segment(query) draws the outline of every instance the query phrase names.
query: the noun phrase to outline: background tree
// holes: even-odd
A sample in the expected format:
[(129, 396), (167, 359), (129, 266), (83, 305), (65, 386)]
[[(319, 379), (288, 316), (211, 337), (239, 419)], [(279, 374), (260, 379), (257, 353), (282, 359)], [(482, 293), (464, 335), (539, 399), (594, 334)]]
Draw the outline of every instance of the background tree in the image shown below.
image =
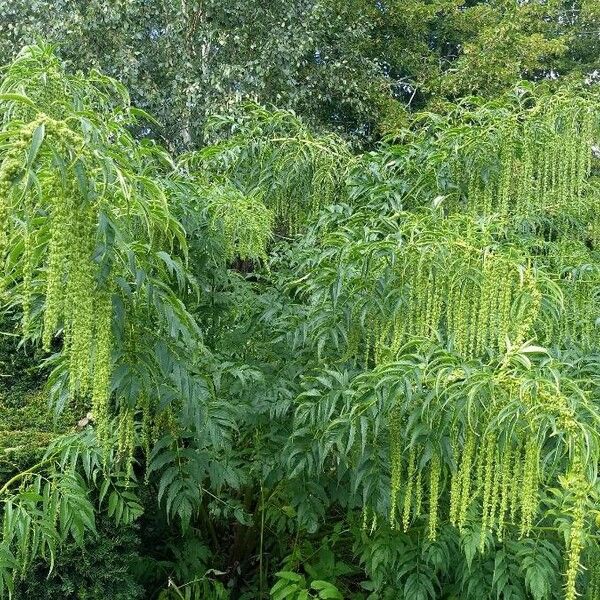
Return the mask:
[(152, 129), (176, 149), (187, 149), (205, 143), (204, 125), (209, 115), (236, 110), (237, 101), (250, 99), (284, 108), (291, 108), (312, 124), (334, 128), (364, 144), (406, 123), (406, 111), (427, 105), (431, 110), (445, 112), (444, 101), (472, 93), (488, 96), (510, 88), (517, 79), (570, 74), (579, 80), (597, 67), (599, 23), (594, 1), (542, 2), (427, 0), (378, 2), (323, 0), (303, 2), (214, 2), (210, 0), (148, 1), (9, 0), (0, 9), (0, 63), (8, 63), (23, 45), (40, 37), (58, 43), (60, 55), (70, 69), (98, 68), (122, 82), (130, 90), (136, 106), (149, 110), (165, 127)]

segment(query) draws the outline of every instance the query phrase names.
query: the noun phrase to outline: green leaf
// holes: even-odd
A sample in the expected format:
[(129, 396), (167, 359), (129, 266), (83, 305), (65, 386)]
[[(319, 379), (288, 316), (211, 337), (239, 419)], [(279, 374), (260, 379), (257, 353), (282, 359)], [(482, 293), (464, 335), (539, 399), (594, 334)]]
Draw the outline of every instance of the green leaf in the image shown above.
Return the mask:
[(287, 581), (299, 582), (303, 580), (302, 576), (296, 573), (289, 571), (280, 571), (275, 573), (276, 576), (282, 579), (289, 580)]
[(0, 101), (6, 101), (17, 102), (21, 103), (26, 104), (37, 111), (37, 107), (33, 101), (26, 96), (21, 94), (13, 93), (0, 93)]
[(319, 591), (318, 597), (324, 599), (330, 599), (343, 600), (343, 597), (337, 588), (332, 584), (326, 581), (320, 580), (316, 580), (311, 583), (311, 588)]
[(33, 133), (31, 143), (28, 150), (27, 155), (27, 163), (30, 168), (33, 163), (43, 142), (45, 134), (45, 123), (40, 123), (36, 128)]

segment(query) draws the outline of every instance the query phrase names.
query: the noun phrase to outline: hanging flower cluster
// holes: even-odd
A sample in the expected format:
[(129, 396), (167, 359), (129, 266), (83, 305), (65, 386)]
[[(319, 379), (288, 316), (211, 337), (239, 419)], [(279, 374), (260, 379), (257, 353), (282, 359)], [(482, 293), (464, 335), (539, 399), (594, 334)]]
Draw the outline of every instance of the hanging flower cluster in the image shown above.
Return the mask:
[(399, 310), (392, 320), (385, 324), (376, 345), (376, 361), (386, 360), (397, 355), (399, 349), (414, 336), (436, 339), (441, 333), (462, 357), (473, 358), (490, 352), (504, 352), (507, 338), (517, 343), (524, 341), (531, 332), (540, 312), (543, 281), (538, 281), (536, 269), (522, 265), (525, 258), (500, 248), (494, 251), (447, 239), (422, 248), (409, 242), (397, 255), (398, 277), (394, 284), (405, 292), (402, 296)]
[[(596, 408), (598, 389), (596, 378), (573, 374), (600, 346), (600, 265), (594, 233), (600, 209), (592, 148), (600, 138), (597, 100), (584, 94), (562, 94), (521, 97), (515, 105), (460, 108), (444, 125), (443, 118), (404, 137), (412, 146), (387, 149), (384, 166), (404, 185), (400, 200), (408, 206), (381, 216), (382, 206), (394, 205), (387, 195), (381, 202), (337, 213), (317, 227), (315, 237), (323, 248), (319, 261), (306, 261), (311, 278), (303, 279), (300, 288), (317, 307), (323, 305), (327, 288), (333, 306), (331, 322), (347, 331), (345, 359), (364, 369), (355, 399), (359, 405), (374, 394), (381, 409), (387, 405), (390, 467), (389, 526), (407, 532), (416, 520), (423, 518), (429, 539), (435, 540), (440, 522), (449, 522), (462, 533), (478, 531), (481, 552), (493, 540), (535, 536), (539, 519), (547, 518), (549, 489), (566, 473), (578, 472), (572, 522), (567, 539), (566, 598), (574, 598), (581, 561), (588, 546), (586, 504), (596, 465), (577, 464), (574, 455), (597, 457), (600, 443)], [(372, 502), (363, 511), (377, 513)]]
[(273, 212), (265, 206), (260, 196), (256, 195), (245, 196), (233, 187), (215, 187), (211, 192), (208, 206), (213, 227), (221, 229), (224, 240), (223, 245), (227, 260), (238, 258), (242, 260), (267, 260), (267, 245), (272, 236), (274, 221)]
[[(20, 214), (15, 205), (18, 201), (24, 209), (22, 224), (16, 223), (13, 235), (21, 236), (23, 248), (21, 259), (23, 328), (26, 334), (30, 330), (33, 296), (41, 290), (34, 278), (41, 280), (44, 300), (42, 334), (42, 346), (48, 351), (57, 332), (61, 331), (65, 353), (69, 362), (69, 383), (71, 395), (85, 395), (93, 389), (94, 402), (102, 405), (107, 403), (111, 338), (112, 300), (99, 281), (98, 266), (93, 256), (96, 244), (99, 206), (98, 202), (82, 194), (76, 178), (84, 167), (83, 159), (89, 154), (82, 136), (71, 130), (65, 122), (55, 120), (44, 114), (39, 114), (29, 123), (9, 129), (11, 145), (0, 166), (0, 179), (5, 192), (0, 199), (1, 213), (11, 215), (4, 222), (4, 253), (12, 217)], [(62, 171), (53, 164), (59, 152), (72, 164), (72, 171), (64, 167)], [(41, 235), (39, 227), (44, 228), (45, 252), (40, 253)], [(31, 188), (31, 177), (38, 177), (39, 187)], [(45, 215), (45, 221), (39, 222), (40, 215)]]
[[(405, 354), (397, 363), (383, 364), (358, 379), (355, 410), (362, 415), (365, 409), (360, 402), (372, 402), (369, 390), (374, 388), (383, 405), (389, 402), (391, 389), (398, 395), (397, 380), (403, 381), (401, 391), (388, 412), (391, 476), (389, 527), (407, 532), (417, 521), (423, 524), (431, 541), (437, 539), (439, 522), (448, 522), (462, 533), (479, 532), (479, 550), (484, 553), (491, 539), (524, 538), (538, 535), (537, 526), (544, 517), (547, 490), (557, 481), (566, 492), (570, 525), (568, 529), (566, 563), (566, 597), (572, 600), (576, 595), (576, 583), (587, 543), (590, 515), (591, 474), (595, 473), (596, 464), (585, 465), (581, 457), (594, 455), (600, 444), (600, 433), (595, 425), (598, 415), (594, 401), (580, 381), (570, 378), (568, 365), (551, 364), (537, 367), (524, 358), (543, 349), (527, 346), (470, 374), (454, 354), (434, 345), (432, 355)], [(510, 423), (510, 428), (502, 429), (500, 423)]]
[(538, 106), (538, 110), (522, 119), (507, 118), (497, 121), (488, 133), (490, 146), (499, 148), (497, 164), (490, 164), (490, 156), (478, 146), (466, 153), (465, 162), (454, 166), (456, 172), (462, 176), (461, 187), (464, 201), (472, 213), (479, 215), (493, 215), (502, 219), (527, 217), (544, 212), (557, 213), (569, 205), (580, 207), (591, 168), (591, 151), (596, 117), (594, 107), (588, 102), (582, 102), (574, 99), (568, 103), (550, 100), (546, 105)]
[[(453, 167), (459, 193), (455, 207), (466, 206), (477, 224), (487, 221), (503, 235), (491, 244), (482, 230), (478, 249), (469, 227), (463, 228), (463, 239), (455, 238), (454, 217), (438, 217), (437, 226), (413, 230), (397, 253), (399, 277), (391, 280), (402, 292), (397, 312), (382, 327), (374, 362), (380, 366), (403, 358), (404, 346), (416, 337), (443, 343), (464, 360), (487, 360), (536, 337), (548, 347), (573, 348), (582, 353), (599, 348), (600, 286), (598, 263), (584, 223), (595, 213), (584, 208), (588, 202), (600, 209), (599, 198), (589, 182), (592, 168), (592, 144), (598, 135), (597, 108), (588, 102), (556, 102), (551, 100), (519, 118), (506, 118), (493, 132), (498, 150), (497, 160), (466, 145), (465, 156), (459, 152)], [(559, 431), (564, 445), (553, 443), (553, 451), (564, 457), (553, 468), (569, 470), (568, 487), (573, 498), (572, 523), (567, 544), (566, 599), (574, 600), (584, 545), (585, 509), (590, 487), (581, 457), (581, 445), (594, 444), (597, 432), (592, 426), (590, 439), (581, 437), (590, 425), (577, 409), (587, 405), (588, 415), (595, 413), (583, 391), (569, 400), (564, 393), (565, 381), (526, 383), (506, 369), (508, 353), (494, 377), (493, 393), (487, 395), (480, 365), (471, 373), (455, 368), (449, 375), (435, 374), (437, 395), (445, 380), (447, 400), (437, 400), (446, 408), (435, 419), (448, 423), (448, 413), (454, 413), (454, 424), (448, 432), (450, 455), (429, 450), (412, 445), (407, 456), (406, 437), (411, 417), (395, 408), (390, 415), (391, 527), (395, 527), (398, 497), (403, 497), (402, 527), (406, 532), (412, 518), (419, 517), (414, 491), (421, 483), (419, 464), (429, 469), (430, 513), (428, 521), (429, 538), (435, 540), (440, 474), (449, 481), (449, 522), (463, 532), (476, 522), (481, 532), (480, 549), (483, 553), (489, 534), (501, 539), (510, 532), (522, 538), (532, 535), (541, 507), (541, 487), (551, 474), (545, 472), (549, 439)], [(564, 226), (565, 212), (584, 224), (574, 235), (573, 225)], [(484, 419), (471, 422), (473, 403), (480, 401)], [(509, 435), (495, 424), (508, 421), (513, 414)], [(551, 420), (552, 427), (539, 427), (540, 414)], [(524, 222), (529, 229), (524, 245), (519, 238)], [(445, 228), (446, 236), (434, 236), (435, 227)], [(576, 446), (575, 459), (567, 449)]]
[(220, 178), (225, 176), (236, 182), (244, 195), (252, 196), (258, 188), (263, 191), (262, 201), (272, 214), (276, 230), (288, 234), (298, 234), (322, 208), (336, 201), (343, 191), (345, 180), (353, 161), (347, 143), (336, 135), (314, 135), (293, 112), (285, 110), (269, 110), (251, 103), (244, 114), (233, 117), (216, 117), (210, 120), (207, 127), (207, 136), (222, 140), (216, 144), (185, 156), (183, 161), (192, 173), (199, 172)]
[[(121, 410), (119, 456), (130, 461), (133, 453), (134, 402), (115, 401), (115, 409), (111, 409), (112, 379), (115, 352), (128, 334), (121, 326), (118, 340), (115, 336), (115, 302), (133, 312), (140, 303), (137, 298), (143, 290), (148, 320), (179, 318), (176, 334), (182, 335), (194, 326), (179, 300), (165, 283), (171, 275), (164, 270), (177, 264), (164, 249), (185, 253), (185, 240), (178, 222), (171, 216), (163, 187), (147, 175), (160, 170), (167, 161), (158, 149), (141, 145), (130, 136), (127, 128), (134, 123), (126, 94), (117, 83), (96, 73), (89, 77), (65, 75), (58, 60), (48, 48), (36, 46), (25, 48), (2, 78), (0, 108), (3, 143), (0, 153), (0, 258), (5, 262), (1, 281), (13, 306), (21, 310), (23, 335), (41, 344), (45, 351), (59, 351), (67, 395), (91, 406), (97, 437), (104, 442), (109, 439), (111, 419)], [(237, 244), (264, 247), (264, 240), (240, 235)], [(154, 274), (162, 279), (160, 285), (153, 285)]]

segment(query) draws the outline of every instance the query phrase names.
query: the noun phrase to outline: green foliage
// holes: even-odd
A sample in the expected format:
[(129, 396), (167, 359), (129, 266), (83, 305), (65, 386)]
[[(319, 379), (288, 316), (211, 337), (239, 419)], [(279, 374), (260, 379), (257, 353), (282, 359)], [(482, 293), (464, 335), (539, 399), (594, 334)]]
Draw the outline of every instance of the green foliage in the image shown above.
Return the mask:
[(36, 349), (19, 347), (19, 336), (9, 329), (9, 321), (2, 321), (2, 331), (0, 341), (0, 480), (5, 481), (20, 472), (28, 469), (41, 460), (48, 446), (55, 438), (71, 428), (76, 418), (74, 409), (65, 411), (57, 418), (49, 414), (50, 405), (48, 396), (42, 384), (48, 372), (39, 366), (41, 355)]
[(173, 147), (188, 149), (206, 143), (204, 124), (212, 114), (240, 114), (240, 102), (251, 100), (296, 110), (305, 120), (339, 130), (364, 143), (405, 125), (408, 111), (428, 105), (434, 111), (444, 111), (448, 100), (469, 93), (489, 97), (510, 88), (521, 78), (559, 77), (582, 81), (597, 68), (599, 19), (595, 0), (564, 0), (516, 2), (501, 0), (410, 0), (367, 1), (313, 0), (304, 3), (273, 0), (266, 4), (237, 0), (225, 4), (212, 0), (176, 2), (161, 0), (130, 0), (122, 3), (111, 0), (12, 0), (1, 7), (0, 64), (11, 62), (23, 45), (33, 43), (40, 36), (60, 46), (60, 54), (72, 71), (96, 68), (120, 80), (133, 94), (135, 105), (150, 111), (164, 126), (158, 127), (150, 121), (139, 125), (139, 130), (167, 140)]
[(108, 513), (118, 523), (130, 523), (141, 514), (142, 509), (134, 494), (135, 482), (127, 479), (127, 473), (108, 473), (102, 468), (106, 460), (118, 465), (114, 455), (105, 456), (102, 448), (97, 442), (91, 430), (77, 434), (66, 434), (51, 443), (40, 461), (28, 469), (18, 473), (4, 483), (0, 491), (3, 508), (2, 562), (0, 562), (0, 581), (3, 593), (13, 589), (16, 574), (25, 575), (30, 567), (40, 560), (47, 561), (52, 572), (58, 550), (67, 542), (73, 542), (81, 547), (85, 538), (96, 534), (96, 510), (91, 497), (98, 493), (100, 510), (105, 494), (111, 490), (108, 502)]
[(139, 559), (140, 546), (138, 532), (133, 528), (116, 527), (102, 516), (98, 524), (98, 536), (87, 540), (83, 548), (74, 544), (64, 545), (56, 557), (54, 571), (48, 576), (47, 565), (41, 563), (33, 567), (27, 574), (23, 581), (18, 583), (14, 596), (15, 600), (26, 600), (30, 598), (38, 598), (42, 600), (57, 598), (68, 600), (100, 600), (106, 598), (118, 600), (137, 600), (145, 597), (143, 588), (133, 580), (131, 576)]
[[(184, 155), (182, 162), (193, 173), (200, 172), (204, 178), (208, 172), (211, 179), (224, 178), (248, 197), (247, 202), (258, 196), (277, 219), (276, 226), (280, 233), (298, 233), (324, 207), (339, 197), (353, 161), (347, 144), (335, 134), (315, 135), (293, 112), (281, 110), (269, 111), (257, 105), (247, 105), (247, 112), (240, 117), (224, 117), (210, 119), (207, 129), (213, 138), (226, 138), (202, 150)], [(268, 212), (260, 221), (269, 223)], [(220, 218), (227, 228), (227, 220), (220, 214)], [(257, 235), (250, 231), (247, 236), (253, 239)]]
[[(4, 216), (2, 309), (35, 363), (45, 366), (32, 381), (17, 378), (4, 412), (12, 433), (18, 411), (51, 437), (44, 451), (1, 473), (0, 498), (4, 534), (0, 546), (0, 596), (17, 592), (43, 565), (68, 588), (69, 552), (98, 542), (99, 522), (129, 533), (137, 522), (145, 555), (135, 565), (129, 549), (107, 548), (107, 572), (125, 555), (122, 594), (169, 598), (294, 598), (466, 598), (574, 599), (582, 590), (597, 588), (600, 416), (598, 366), (599, 273), (598, 266), (598, 97), (588, 88), (524, 84), (492, 101), (466, 98), (443, 115), (421, 113), (377, 150), (356, 158), (336, 134), (317, 134), (292, 112), (239, 104), (234, 116), (215, 116), (205, 134), (213, 144), (174, 159), (153, 142), (134, 137), (151, 117), (133, 108), (123, 87), (100, 73), (68, 75), (47, 46), (25, 47), (0, 83), (0, 202)], [(40, 402), (48, 393), (62, 422), (42, 428)], [(114, 594), (107, 579), (95, 588), (85, 577), (82, 589), (63, 593)], [(36, 391), (26, 409), (19, 409), (20, 386)]]
[[(357, 188), (350, 194), (359, 205), (332, 207), (298, 245), (291, 291), (306, 303), (309, 313), (299, 315), (308, 345), (337, 364), (307, 378), (295, 412), (295, 431), (288, 448), (290, 467), (313, 479), (329, 467), (351, 480), (353, 493), (345, 502), (349, 508), (362, 503), (366, 527), (375, 528), (382, 512), (392, 527), (407, 531), (424, 523), (423, 482), (430, 480), (434, 462), (440, 463), (449, 494), (448, 519), (463, 536), (477, 531), (475, 548), (484, 554), (495, 534), (499, 540), (536, 536), (534, 528), (553, 523), (555, 503), (546, 496), (554, 485), (567, 490), (570, 531), (568, 536), (567, 598), (574, 597), (583, 547), (595, 545), (590, 511), (597, 493), (596, 457), (598, 452), (597, 380), (593, 375), (597, 346), (597, 248), (589, 233), (599, 202), (591, 149), (598, 137), (595, 97), (565, 93), (548, 97), (542, 88), (481, 107), (467, 102), (449, 121), (427, 117), (417, 122), (418, 129), (399, 134), (404, 143), (386, 150), (380, 160), (393, 177), (377, 196), (358, 172)], [(378, 462), (387, 448), (391, 455), (391, 496), (385, 490)], [(572, 302), (582, 281), (590, 282), (582, 304)], [(421, 575), (409, 583), (421, 590)], [(579, 247), (577, 253), (564, 252), (564, 247)], [(428, 504), (439, 510), (439, 496)], [(423, 576), (425, 587), (435, 578)]]
[(274, 575), (279, 579), (272, 588), (270, 594), (272, 600), (307, 600), (312, 598), (325, 599), (334, 599), (341, 600), (343, 597), (337, 588), (332, 584), (322, 580), (314, 580), (308, 585), (304, 577), (296, 573), (288, 571), (279, 571)]
[(177, 599), (190, 600), (204, 598), (208, 600), (226, 600), (230, 597), (226, 589), (222, 583), (211, 578), (211, 571), (209, 570), (206, 574), (191, 581), (180, 585), (171, 582), (168, 589), (161, 591), (158, 597), (161, 600), (173, 600)]

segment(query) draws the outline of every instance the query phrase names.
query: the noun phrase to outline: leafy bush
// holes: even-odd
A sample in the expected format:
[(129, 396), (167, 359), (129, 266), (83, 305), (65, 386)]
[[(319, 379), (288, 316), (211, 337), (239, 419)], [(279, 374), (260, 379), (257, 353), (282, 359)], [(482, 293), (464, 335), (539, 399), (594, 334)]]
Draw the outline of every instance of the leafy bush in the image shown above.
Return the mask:
[[(7, 422), (28, 415), (50, 439), (41, 457), (25, 456), (0, 486), (4, 537), (0, 543), (0, 595), (19, 589), (21, 575), (47, 566), (61, 594), (111, 595), (144, 593), (165, 598), (296, 598), (495, 598), (574, 599), (582, 589), (597, 590), (600, 429), (598, 360), (600, 304), (598, 177), (598, 97), (586, 89), (565, 88), (552, 95), (544, 85), (526, 85), (492, 102), (467, 98), (442, 118), (425, 114), (375, 152), (356, 158), (337, 136), (313, 134), (293, 113), (251, 107), (243, 119), (217, 121), (225, 141), (175, 159), (153, 142), (130, 135), (148, 115), (130, 106), (126, 89), (100, 74), (68, 76), (47, 46), (27, 47), (7, 70), (0, 86), (0, 245), (3, 250), (2, 299), (21, 339), (44, 368), (45, 389), (64, 426), (86, 415), (76, 428), (43, 428), (41, 407), (12, 395), (6, 406)], [(94, 583), (71, 561), (87, 542), (90, 556), (104, 556), (106, 575)], [(97, 536), (109, 518), (125, 537), (139, 521), (144, 555), (137, 561), (133, 537), (113, 545)]]
[(34, 565), (23, 577), (23, 581), (17, 585), (15, 600), (24, 600), (35, 598), (40, 600), (60, 598), (66, 600), (103, 600), (107, 598), (118, 600), (138, 600), (146, 597), (144, 590), (134, 579), (135, 569), (140, 557), (140, 549), (139, 536), (136, 527), (115, 527), (108, 518), (98, 522), (98, 537), (89, 537), (83, 547), (73, 544), (64, 545), (56, 557), (53, 571), (48, 576), (48, 568), (46, 564)]

